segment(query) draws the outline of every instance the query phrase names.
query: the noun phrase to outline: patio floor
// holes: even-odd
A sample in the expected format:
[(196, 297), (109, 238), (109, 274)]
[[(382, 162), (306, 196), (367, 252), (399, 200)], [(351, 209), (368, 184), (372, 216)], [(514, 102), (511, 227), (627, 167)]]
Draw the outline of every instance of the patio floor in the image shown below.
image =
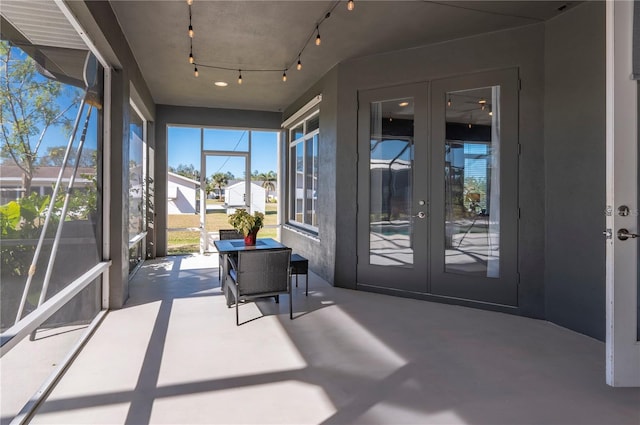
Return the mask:
[(294, 320), (289, 320), (286, 296), (279, 305), (270, 300), (240, 305), (240, 318), (248, 322), (236, 328), (234, 312), (226, 307), (217, 278), (217, 256), (174, 256), (145, 263), (130, 283), (130, 297), (124, 309), (111, 311), (31, 423), (88, 424), (353, 424), (640, 424), (640, 389), (610, 388), (604, 382), (605, 344), (546, 322), (492, 312), (335, 288), (311, 273), (309, 297), (305, 297), (303, 283), (294, 294)]

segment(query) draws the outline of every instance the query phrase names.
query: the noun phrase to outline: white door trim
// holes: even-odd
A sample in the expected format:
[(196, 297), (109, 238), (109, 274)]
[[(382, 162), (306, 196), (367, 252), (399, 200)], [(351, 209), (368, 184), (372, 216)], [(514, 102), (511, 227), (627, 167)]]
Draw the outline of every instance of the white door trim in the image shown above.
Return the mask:
[[(618, 239), (616, 233), (621, 228), (626, 228), (633, 233), (638, 233), (638, 130), (637, 82), (631, 79), (633, 11), (633, 1), (620, 1), (608, 0), (606, 4), (606, 68), (607, 114), (606, 118), (607, 176), (607, 201), (608, 211), (606, 221), (607, 228), (613, 235), (607, 240), (606, 255), (606, 383), (612, 386), (640, 386), (640, 346), (637, 335), (638, 283), (638, 242), (634, 239), (623, 241)], [(627, 205), (632, 213), (625, 217), (619, 215), (617, 210), (620, 205)]]

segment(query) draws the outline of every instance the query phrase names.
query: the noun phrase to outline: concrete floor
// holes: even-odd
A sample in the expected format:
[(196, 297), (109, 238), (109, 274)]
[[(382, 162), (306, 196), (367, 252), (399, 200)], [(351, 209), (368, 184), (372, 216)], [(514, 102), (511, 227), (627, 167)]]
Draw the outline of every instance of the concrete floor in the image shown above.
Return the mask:
[(610, 388), (604, 382), (605, 344), (545, 322), (480, 310), (334, 288), (311, 273), (309, 298), (304, 296), (304, 284), (294, 294), (294, 321), (289, 321), (286, 296), (279, 305), (270, 300), (240, 305), (241, 320), (250, 321), (236, 328), (234, 310), (226, 308), (217, 278), (217, 255), (173, 257), (145, 263), (130, 283), (131, 296), (125, 308), (110, 313), (35, 417), (32, 423), (85, 424), (352, 424), (640, 424), (640, 389)]

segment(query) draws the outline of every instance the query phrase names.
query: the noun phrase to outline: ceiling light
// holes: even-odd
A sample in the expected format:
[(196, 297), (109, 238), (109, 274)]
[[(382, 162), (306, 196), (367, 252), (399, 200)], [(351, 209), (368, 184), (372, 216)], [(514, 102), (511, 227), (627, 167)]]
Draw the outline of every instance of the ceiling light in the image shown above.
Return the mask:
[(320, 46), (321, 42), (321, 38), (319, 32), (319, 27), (317, 26), (316, 28), (317, 32), (317, 36), (315, 42), (316, 45), (319, 46)]
[(296, 70), (301, 70), (302, 68), (302, 64), (300, 58), (301, 57), (299, 57), (296, 68), (298, 69)]
[(287, 80), (286, 70), (284, 70), (282, 77), (282, 81), (284, 82), (288, 81)]
[(218, 81), (214, 82), (214, 85), (220, 87), (224, 87), (228, 86), (228, 83), (223, 81)]
[(449, 107), (451, 107), (452, 103), (450, 95), (448, 98), (447, 105)]
[(188, 28), (188, 33), (189, 37), (193, 38), (194, 34), (194, 31), (192, 25), (190, 24)]
[(348, 10), (350, 11), (354, 10), (355, 5), (354, 4), (354, 0), (348, 0), (347, 7)]
[(241, 70), (239, 70), (238, 83), (238, 84), (242, 84), (242, 79)]
[(193, 0), (187, 0), (187, 3), (190, 7), (193, 3)]
[(199, 75), (197, 67), (194, 67), (194, 76), (196, 77), (200, 76)]
[(405, 101), (400, 103), (399, 104), (400, 107), (405, 107), (409, 105), (409, 102)]
[(194, 63), (194, 57), (192, 53), (190, 53), (189, 56), (189, 63), (192, 64)]

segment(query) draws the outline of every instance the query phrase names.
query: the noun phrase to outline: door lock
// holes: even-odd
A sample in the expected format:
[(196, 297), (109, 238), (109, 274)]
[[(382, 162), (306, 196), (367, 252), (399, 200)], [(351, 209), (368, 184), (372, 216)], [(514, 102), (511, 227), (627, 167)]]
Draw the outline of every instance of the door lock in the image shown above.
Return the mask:
[(424, 219), (426, 217), (426, 213), (425, 213), (422, 211), (419, 212), (415, 215), (413, 216), (421, 219)]
[(622, 228), (618, 230), (617, 235), (618, 239), (622, 241), (625, 241), (630, 238), (636, 238), (640, 237), (640, 235), (634, 233), (630, 233), (627, 229), (623, 228)]
[(618, 207), (618, 215), (624, 217), (628, 216), (630, 215), (630, 211), (629, 207), (625, 205), (622, 205)]

